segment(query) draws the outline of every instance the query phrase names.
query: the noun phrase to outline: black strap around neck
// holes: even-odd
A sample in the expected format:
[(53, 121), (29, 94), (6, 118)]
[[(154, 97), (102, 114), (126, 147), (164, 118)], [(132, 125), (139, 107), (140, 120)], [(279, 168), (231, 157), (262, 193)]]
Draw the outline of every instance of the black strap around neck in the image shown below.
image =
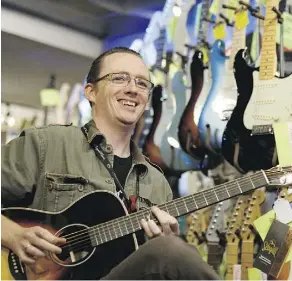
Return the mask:
[[(113, 169), (112, 165), (109, 160), (106, 154), (103, 150), (100, 144), (93, 144), (93, 142), (91, 142), (90, 145), (94, 151), (96, 155), (102, 162), (107, 169), (114, 180), (115, 183), (118, 190), (121, 191), (125, 201), (128, 210), (131, 210), (131, 203), (129, 199), (128, 199), (123, 187), (122, 186), (115, 173)], [(86, 127), (86, 125), (82, 127), (80, 128), (87, 139), (87, 134), (88, 130)]]

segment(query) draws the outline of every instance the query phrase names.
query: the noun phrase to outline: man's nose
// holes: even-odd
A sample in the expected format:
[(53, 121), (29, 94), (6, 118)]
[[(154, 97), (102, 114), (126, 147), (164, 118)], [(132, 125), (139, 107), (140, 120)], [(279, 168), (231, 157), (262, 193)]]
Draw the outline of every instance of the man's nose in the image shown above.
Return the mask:
[(128, 91), (133, 92), (137, 92), (138, 88), (137, 87), (134, 79), (132, 77), (128, 83), (127, 88)]

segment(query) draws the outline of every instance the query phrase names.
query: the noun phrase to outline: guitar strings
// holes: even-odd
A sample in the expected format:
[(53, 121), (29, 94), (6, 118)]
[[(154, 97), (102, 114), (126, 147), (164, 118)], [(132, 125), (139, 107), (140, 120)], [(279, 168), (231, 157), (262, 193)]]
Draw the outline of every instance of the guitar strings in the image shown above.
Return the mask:
[[(204, 193), (205, 197), (209, 198), (210, 193), (209, 195), (208, 193), (212, 192), (220, 193), (223, 191), (228, 194), (226, 191), (226, 185), (231, 184), (234, 182), (229, 182), (221, 185), (215, 186), (212, 188), (193, 194), (190, 195), (185, 197), (176, 199), (171, 202), (167, 202), (167, 203), (160, 205), (173, 204), (174, 204), (176, 200), (178, 203), (182, 203), (177, 201), (184, 201), (188, 199), (192, 200), (194, 199), (190, 197), (192, 197), (200, 195)], [(73, 235), (77, 234), (81, 232), (87, 232), (87, 230), (79, 230), (81, 231), (77, 231), (71, 234), (66, 235), (62, 236), (66, 238), (66, 237), (70, 238), (71, 235)], [(120, 218), (115, 218), (117, 219), (114, 219), (109, 222), (107, 222), (99, 224), (100, 227), (109, 223), (112, 222), (120, 221)], [(130, 215), (131, 217), (136, 215), (137, 216), (145, 212), (145, 210), (141, 210), (137, 212)], [(205, 204), (205, 200), (200, 201), (197, 199), (196, 203), (200, 205), (200, 203), (203, 203), (203, 205), (207, 205)], [(237, 181), (245, 180), (247, 178), (239, 178)], [(234, 189), (235, 187), (236, 189), (239, 187), (235, 186), (233, 187), (232, 187), (230, 191)], [(245, 191), (246, 192), (249, 190)]]
[[(114, 221), (119, 220), (120, 223), (120, 219), (119, 218), (112, 221), (104, 223), (104, 225), (100, 224), (99, 226), (93, 227), (92, 226), (92, 230), (94, 230), (94, 228), (99, 228), (99, 232), (103, 232), (102, 234), (104, 234), (106, 242), (109, 240), (106, 238), (104, 230), (107, 228), (108, 229), (110, 228), (108, 227), (113, 227), (115, 223)], [(172, 210), (170, 211), (176, 210), (183, 206), (183, 205), (179, 204), (182, 203), (184, 204), (186, 202), (178, 202), (177, 204), (173, 204), (173, 206), (170, 206)], [(72, 233), (73, 237), (71, 237), (71, 239), (82, 235), (81, 232), (88, 234), (90, 234), (90, 231), (92, 231), (87, 229), (85, 230), (81, 230), (79, 235), (73, 235), (77, 233)], [(135, 213), (136, 219), (143, 213), (141, 212), (139, 213)], [(207, 198), (209, 198), (207, 193), (212, 192), (212, 190), (207, 190), (205, 191)], [(198, 201), (197, 204), (204, 203), (203, 205), (205, 205), (204, 200), (200, 201)], [(129, 221), (130, 219), (128, 215), (125, 219)], [(121, 229), (125, 230), (124, 226), (121, 227), (119, 224), (120, 229)], [(127, 230), (126, 222), (124, 219), (124, 223), (126, 227), (126, 230)], [(232, 194), (231, 190), (232, 190), (236, 187), (231, 187), (233, 188), (229, 190)], [(127, 231), (129, 232), (125, 234), (129, 234), (131, 232)], [(115, 233), (116, 238), (117, 238), (116, 231)], [(101, 235), (101, 233), (100, 234), (100, 238), (102, 238)], [(217, 202), (215, 201), (216, 202), (212, 202), (212, 204)], [(218, 191), (220, 190), (217, 187)], [(71, 235), (69, 233), (69, 235), (67, 237)], [(224, 186), (222, 189), (225, 188)], [(72, 242), (75, 240), (70, 241)], [(72, 244), (73, 245), (75, 243), (72, 243)], [(251, 185), (249, 184), (248, 184), (249, 186)], [(248, 191), (243, 191), (246, 192)]]
[[(109, 230), (109, 232), (111, 232), (110, 227), (114, 230), (115, 235), (115, 239), (118, 238), (115, 231), (113, 227), (115, 225), (114, 221), (119, 220), (121, 223), (120, 218), (115, 219), (115, 220), (98, 225), (100, 226), (91, 227), (91, 229), (82, 230), (78, 231), (79, 233), (80, 234), (74, 236), (77, 232), (62, 237), (67, 237), (71, 235), (74, 235), (68, 239), (72, 240), (70, 242), (70, 243), (71, 244), (67, 243), (60, 248), (64, 249), (68, 247), (71, 250), (81, 250), (85, 246), (89, 246), (92, 244), (90, 243), (86, 243), (91, 241), (89, 237), (89, 238), (81, 239), (85, 237), (82, 234), (90, 235), (90, 232), (95, 231), (96, 228), (98, 228), (100, 234), (99, 238), (101, 238), (101, 233), (103, 234), (105, 238), (106, 238), (106, 234), (105, 230)], [(125, 227), (120, 225), (119, 226), (121, 233), (125, 235), (129, 234), (134, 232), (129, 232), (129, 231), (126, 224), (126, 220), (131, 220), (128, 215), (125, 219), (121, 219), (124, 220)], [(170, 211), (176, 211), (177, 212), (183, 205), (185, 210), (185, 202), (178, 201), (177, 204), (173, 203), (171, 207), (171, 204), (168, 209), (173, 209)], [(224, 186), (219, 188), (214, 187), (213, 189), (209, 189), (205, 191), (204, 192), (205, 197), (209, 195), (206, 194), (215, 191), (213, 190), (220, 191), (226, 187)], [(145, 212), (139, 212), (135, 213), (130, 216), (136, 217), (137, 221), (140, 215), (144, 213)], [(199, 204), (207, 205), (203, 202), (207, 203), (205, 199), (204, 200), (198, 201), (197, 204)], [(231, 194), (233, 190), (238, 189), (238, 187), (234, 186), (229, 190)], [(250, 186), (250, 183), (244, 183), (241, 187), (245, 189), (244, 186)], [(107, 242), (111, 240), (105, 239), (107, 241), (103, 242), (102, 239), (101, 239), (102, 243), (98, 243), (98, 245)], [(261, 175), (257, 175), (257, 179), (253, 179), (255, 180), (260, 179)], [(247, 178), (240, 178), (236, 181), (244, 180)], [(208, 205), (214, 204), (219, 201), (215, 201)], [(244, 193), (250, 191), (250, 190), (243, 190)], [(164, 204), (160, 206), (162, 210)], [(124, 233), (125, 230), (128, 230), (127, 233)], [(78, 248), (74, 247), (78, 245)], [(237, 196), (235, 195), (230, 195), (233, 196)], [(178, 199), (182, 199), (184, 198), (180, 198)], [(82, 248), (79, 247), (82, 246)], [(238, 193), (237, 191), (236, 194)], [(132, 227), (133, 229), (133, 224)], [(77, 239), (75, 238), (78, 237)]]

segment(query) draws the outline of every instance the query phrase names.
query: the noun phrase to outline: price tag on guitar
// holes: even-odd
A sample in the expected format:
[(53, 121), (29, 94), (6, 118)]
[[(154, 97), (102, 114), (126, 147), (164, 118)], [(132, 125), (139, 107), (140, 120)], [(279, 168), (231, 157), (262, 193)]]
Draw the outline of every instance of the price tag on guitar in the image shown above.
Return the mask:
[(290, 165), (292, 162), (292, 123), (274, 123), (273, 126), (276, 143), (276, 147), (278, 156), (279, 164), (282, 165)]
[(248, 14), (247, 10), (242, 10), (236, 13), (235, 14), (235, 27), (239, 30), (243, 29), (244, 28), (248, 25), (249, 21), (248, 18)]
[(214, 38), (216, 40), (224, 39), (226, 36), (225, 28), (225, 24), (224, 23), (220, 23), (216, 25), (213, 30)]

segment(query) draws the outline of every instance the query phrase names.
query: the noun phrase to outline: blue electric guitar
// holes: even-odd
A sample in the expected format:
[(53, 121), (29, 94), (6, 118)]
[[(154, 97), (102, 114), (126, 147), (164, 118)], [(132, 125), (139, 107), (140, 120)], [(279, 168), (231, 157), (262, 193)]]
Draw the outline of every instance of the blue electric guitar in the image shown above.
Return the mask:
[(227, 122), (235, 106), (237, 98), (237, 93), (236, 82), (233, 73), (233, 68), (234, 58), (238, 50), (245, 47), (245, 41), (246, 31), (245, 26), (239, 29), (236, 23), (233, 30), (233, 35), (231, 51), (229, 60), (225, 53), (225, 43), (221, 40), (216, 40), (210, 53), (210, 61), (212, 76), (212, 85), (199, 119), (199, 126), (200, 136), (202, 140), (209, 149), (216, 152), (220, 151), (221, 149), (222, 136)]
[(171, 85), (172, 95), (171, 97), (174, 104), (175, 113), (171, 120), (163, 137), (160, 147), (161, 153), (164, 161), (167, 165), (176, 170), (189, 170), (196, 169), (200, 168), (200, 163), (190, 155), (183, 151), (179, 143), (178, 136), (178, 128), (181, 117), (187, 103), (186, 92), (185, 77), (186, 79), (185, 66), (187, 58), (183, 56), (181, 57), (182, 63), (182, 69), (178, 70), (173, 76)]

